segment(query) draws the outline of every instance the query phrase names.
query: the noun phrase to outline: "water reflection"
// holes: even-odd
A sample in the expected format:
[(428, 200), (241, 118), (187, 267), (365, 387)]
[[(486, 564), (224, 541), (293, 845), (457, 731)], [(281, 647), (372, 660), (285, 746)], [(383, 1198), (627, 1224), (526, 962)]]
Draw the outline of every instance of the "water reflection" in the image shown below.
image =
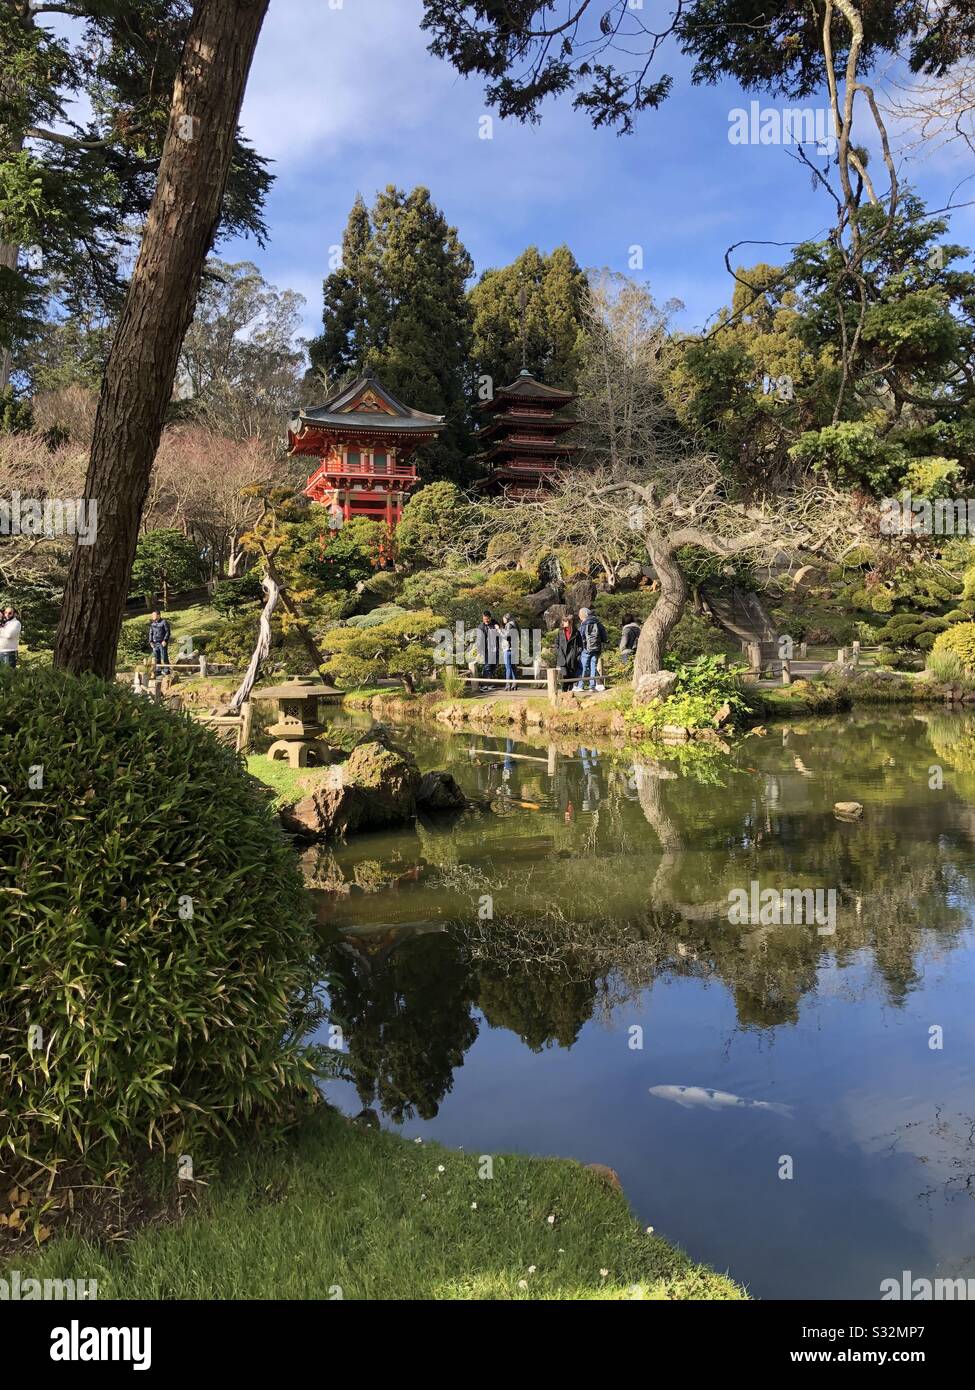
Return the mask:
[[(638, 1210), (645, 1184), (669, 1183), (668, 1216), (645, 1212), (700, 1257), (728, 1266), (768, 1296), (871, 1296), (890, 1260), (964, 1262), (974, 1226), (932, 1219), (919, 1248), (915, 1208), (920, 1192), (962, 1193), (971, 1153), (963, 1116), (973, 1112), (969, 992), (975, 959), (970, 928), (975, 822), (975, 719), (895, 713), (797, 725), (747, 739), (734, 752), (655, 754), (467, 735), (451, 738), (405, 734), (424, 767), (446, 767), (492, 810), (308, 853), (305, 864), (328, 940), (332, 1018), (347, 1040), (340, 1073), (361, 1104), (410, 1129), (425, 1121), (447, 1142), (563, 1153), (616, 1165)], [(827, 1251), (783, 1281), (770, 1247), (727, 1216), (709, 1225), (688, 1183), (704, 1162), (703, 1143), (717, 1164), (707, 1181), (730, 1194), (747, 1190), (762, 1219), (832, 1228), (844, 1274), (828, 1273)], [(814, 925), (730, 924), (729, 893), (755, 882), (765, 888), (836, 889), (836, 935), (821, 936)], [(770, 1103), (771, 1112), (741, 1106), (664, 1107), (651, 1091), (682, 1086)], [(801, 1183), (780, 1183), (774, 1166), (786, 1146), (802, 1152)], [(855, 798), (866, 807), (858, 823), (837, 820), (832, 805)], [(543, 1092), (556, 1079), (563, 1103), (556, 1116)], [(931, 1026), (941, 1027), (952, 1046), (929, 1047)], [(919, 1181), (918, 1159), (934, 1164)]]

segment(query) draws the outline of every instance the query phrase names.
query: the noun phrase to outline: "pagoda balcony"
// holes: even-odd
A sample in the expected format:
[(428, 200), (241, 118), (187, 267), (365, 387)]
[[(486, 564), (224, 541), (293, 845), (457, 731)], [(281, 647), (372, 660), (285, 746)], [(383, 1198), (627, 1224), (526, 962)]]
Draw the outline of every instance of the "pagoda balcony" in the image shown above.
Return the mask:
[(409, 464), (388, 464), (384, 467), (376, 467), (370, 463), (349, 464), (338, 460), (330, 460), (323, 463), (309, 479), (309, 483), (330, 478), (341, 479), (355, 479), (417, 481), (416, 467)]

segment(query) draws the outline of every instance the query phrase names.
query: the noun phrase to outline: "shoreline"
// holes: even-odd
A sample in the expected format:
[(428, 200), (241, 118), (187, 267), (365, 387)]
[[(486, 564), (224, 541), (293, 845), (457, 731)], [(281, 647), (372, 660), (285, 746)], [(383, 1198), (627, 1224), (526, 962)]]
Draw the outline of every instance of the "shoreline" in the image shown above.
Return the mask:
[(545, 695), (523, 697), (516, 702), (502, 696), (472, 699), (450, 698), (437, 691), (414, 695), (392, 690), (349, 691), (344, 694), (339, 706), (350, 712), (369, 713), (375, 718), (393, 722), (414, 721), (456, 732), (466, 728), (517, 729), (521, 734), (547, 732), (554, 734), (588, 733), (626, 743), (658, 742), (663, 747), (697, 742), (727, 747), (727, 741), (746, 734), (750, 728), (790, 718), (833, 715), (861, 706), (908, 705), (944, 705), (961, 711), (966, 707), (959, 702), (949, 703), (937, 688), (899, 676), (881, 677), (868, 673), (837, 686), (797, 680), (793, 685), (752, 689), (754, 711), (744, 724), (736, 728), (714, 727), (681, 729), (670, 725), (658, 731), (644, 727), (621, 701), (619, 688), (593, 700), (563, 695), (557, 707), (552, 707)]
[[(41, 1247), (10, 1252), (0, 1265), (0, 1279), (96, 1280), (98, 1299), (221, 1300), (278, 1298), (324, 1300), (748, 1300), (747, 1290), (648, 1228), (641, 1229), (612, 1169), (568, 1159), (512, 1153), (480, 1155), (412, 1139), (348, 1118), (323, 1101), (280, 1144), (246, 1144), (192, 1193), (180, 1220), (142, 1225), (123, 1241), (83, 1237), (65, 1228)], [(363, 1243), (360, 1231), (379, 1220), (383, 1239)]]

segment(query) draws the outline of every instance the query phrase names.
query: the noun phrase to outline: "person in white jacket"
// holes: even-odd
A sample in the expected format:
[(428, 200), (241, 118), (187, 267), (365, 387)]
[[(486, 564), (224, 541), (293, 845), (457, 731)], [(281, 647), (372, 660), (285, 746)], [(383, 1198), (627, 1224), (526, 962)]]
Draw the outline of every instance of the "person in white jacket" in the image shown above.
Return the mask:
[(4, 609), (0, 618), (0, 666), (4, 665), (12, 667), (16, 667), (22, 627), (14, 609), (8, 606)]

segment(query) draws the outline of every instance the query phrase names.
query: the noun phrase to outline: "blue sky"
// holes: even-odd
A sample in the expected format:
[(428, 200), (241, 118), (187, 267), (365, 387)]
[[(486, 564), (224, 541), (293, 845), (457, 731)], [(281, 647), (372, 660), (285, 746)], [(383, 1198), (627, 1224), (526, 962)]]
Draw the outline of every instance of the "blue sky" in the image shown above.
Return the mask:
[[(687, 306), (677, 321), (686, 328), (700, 326), (731, 294), (723, 259), (727, 246), (750, 239), (791, 242), (826, 230), (832, 206), (784, 147), (729, 144), (729, 112), (753, 99), (732, 82), (714, 88), (690, 86), (688, 61), (672, 46), (660, 67), (674, 76), (673, 94), (657, 112), (645, 112), (631, 137), (594, 129), (568, 98), (547, 103), (537, 127), (494, 119), (492, 140), (479, 138), (480, 119), (489, 113), (478, 81), (461, 79), (448, 64), (427, 54), (420, 0), (272, 0), (242, 110), (245, 134), (272, 160), (277, 179), (266, 210), (271, 240), (263, 252), (252, 241), (234, 240), (218, 248), (222, 259), (253, 259), (271, 283), (305, 295), (307, 335), (320, 330), (321, 290), (330, 245), (339, 242), (356, 191), (368, 200), (386, 183), (427, 186), (473, 257), (477, 271), (507, 263), (533, 242), (544, 250), (566, 241), (582, 265), (627, 271), (631, 246), (643, 247), (643, 272), (659, 301), (677, 297)], [(965, 147), (951, 147), (905, 159), (901, 173), (937, 208), (973, 167)], [(954, 239), (975, 246), (975, 208), (956, 213), (952, 228)], [(785, 257), (786, 248), (743, 246), (734, 258), (737, 265)], [(975, 195), (975, 179), (955, 196), (955, 202)], [(908, 134), (894, 127), (895, 144), (909, 144)]]

